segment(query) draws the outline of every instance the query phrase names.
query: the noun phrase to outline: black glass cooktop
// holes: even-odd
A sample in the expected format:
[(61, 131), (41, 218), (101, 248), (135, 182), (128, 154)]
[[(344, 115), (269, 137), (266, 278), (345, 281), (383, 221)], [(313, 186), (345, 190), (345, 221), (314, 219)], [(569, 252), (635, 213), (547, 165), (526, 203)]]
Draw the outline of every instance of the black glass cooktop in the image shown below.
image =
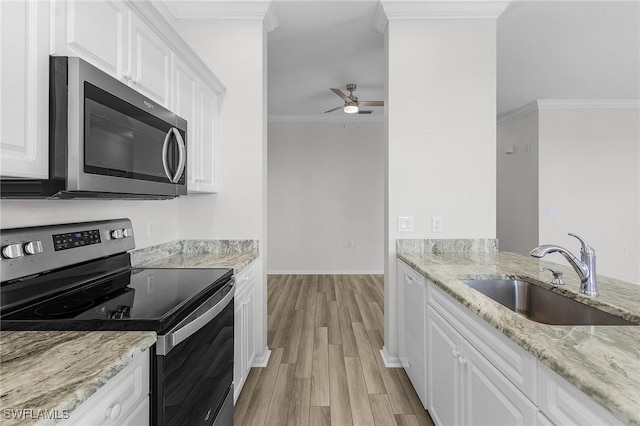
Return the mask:
[[(184, 269), (130, 269), (77, 286), (58, 295), (41, 300), (37, 300), (15, 308), (1, 315), (1, 328), (7, 330), (145, 330), (161, 332), (166, 331), (227, 284), (232, 275), (231, 269)], [(40, 286), (47, 286), (44, 281)]]

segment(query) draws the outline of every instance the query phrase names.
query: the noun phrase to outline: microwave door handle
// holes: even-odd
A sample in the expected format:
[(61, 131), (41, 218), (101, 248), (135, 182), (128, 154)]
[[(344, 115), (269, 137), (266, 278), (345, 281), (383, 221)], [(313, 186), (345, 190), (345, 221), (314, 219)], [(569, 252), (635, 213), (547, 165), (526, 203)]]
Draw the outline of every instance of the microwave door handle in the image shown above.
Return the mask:
[(163, 336), (158, 336), (157, 348), (156, 349), (158, 355), (166, 355), (175, 347), (195, 333), (207, 324), (222, 312), (234, 297), (236, 283), (234, 276), (229, 283), (230, 287), (227, 294), (215, 305), (200, 316), (177, 330), (173, 330)]
[(173, 183), (177, 183), (180, 179), (185, 167), (186, 163), (186, 146), (184, 140), (177, 128), (172, 128), (172, 131), (176, 139), (178, 145), (179, 153), (179, 163), (175, 174), (172, 180)]
[(165, 137), (162, 150), (162, 159), (164, 171), (167, 177), (171, 182), (172, 180), (172, 176), (169, 169), (168, 160), (167, 155), (168, 157), (168, 148), (170, 139), (173, 132), (172, 133), (173, 127), (172, 129), (168, 131)]

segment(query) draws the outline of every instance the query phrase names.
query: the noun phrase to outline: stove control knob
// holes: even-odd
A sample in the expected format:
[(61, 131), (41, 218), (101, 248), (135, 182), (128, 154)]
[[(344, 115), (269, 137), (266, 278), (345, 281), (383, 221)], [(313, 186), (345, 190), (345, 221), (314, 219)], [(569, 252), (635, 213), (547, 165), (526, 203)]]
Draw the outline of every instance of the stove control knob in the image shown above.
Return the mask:
[(131, 237), (133, 236), (133, 232), (132, 228), (125, 228), (127, 229), (123, 229), (123, 234), (125, 238), (127, 237)]
[(24, 250), (27, 255), (33, 255), (38, 254), (43, 252), (43, 248), (42, 241), (36, 240), (37, 241), (32, 241), (25, 244), (24, 246)]
[(114, 239), (120, 239), (124, 238), (124, 230), (122, 229), (116, 229), (111, 231), (111, 237)]
[(14, 243), (16, 244), (12, 244), (4, 246), (1, 251), (3, 257), (7, 259), (12, 259), (16, 258), (21, 257), (24, 255), (22, 247), (22, 244), (18, 243)]

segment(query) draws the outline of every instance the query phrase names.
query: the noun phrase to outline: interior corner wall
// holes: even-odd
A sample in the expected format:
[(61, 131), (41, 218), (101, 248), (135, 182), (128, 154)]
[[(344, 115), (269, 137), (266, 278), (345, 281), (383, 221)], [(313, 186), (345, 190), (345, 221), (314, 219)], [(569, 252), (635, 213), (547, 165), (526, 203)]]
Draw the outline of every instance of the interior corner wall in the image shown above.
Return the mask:
[[(539, 109), (539, 192), (540, 242), (558, 244), (575, 253), (580, 250), (576, 240), (566, 234), (571, 231), (584, 238), (597, 252), (597, 273), (640, 284), (640, 181), (640, 111), (636, 108), (583, 108)], [(555, 217), (547, 217), (548, 208), (555, 211)], [(559, 263), (567, 263), (560, 258), (556, 258)]]
[(179, 217), (180, 234), (182, 238), (246, 239), (259, 239), (263, 245), (263, 176), (264, 136), (263, 128), (266, 91), (263, 74), (267, 72), (263, 65), (265, 31), (262, 20), (225, 20), (197, 19), (183, 20), (177, 19), (174, 27), (194, 51), (210, 68), (227, 89), (220, 103), (216, 147), (216, 194), (191, 194), (178, 200), (177, 213)]
[[(385, 253), (385, 345), (383, 352), (388, 359), (397, 359), (396, 266), (396, 238), (496, 238), (496, 19), (392, 20), (387, 26), (387, 59), (388, 169), (386, 222), (388, 231)], [(414, 217), (415, 232), (401, 233), (397, 232), (397, 216)], [(432, 220), (434, 216), (442, 218), (442, 232), (432, 233)]]
[(322, 274), (382, 273), (383, 261), (384, 131), (382, 122), (356, 122), (353, 116), (342, 122), (285, 123), (275, 122), (268, 123), (268, 254), (268, 273)]
[(497, 131), (497, 233), (500, 251), (506, 251), (527, 255), (531, 249), (539, 244), (538, 199), (538, 109), (498, 124)]

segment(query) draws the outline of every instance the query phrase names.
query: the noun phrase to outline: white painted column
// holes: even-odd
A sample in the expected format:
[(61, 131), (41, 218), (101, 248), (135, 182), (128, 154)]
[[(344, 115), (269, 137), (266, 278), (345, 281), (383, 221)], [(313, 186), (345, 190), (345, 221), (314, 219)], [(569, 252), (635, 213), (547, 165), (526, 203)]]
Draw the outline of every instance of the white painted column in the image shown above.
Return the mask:
[[(388, 160), (386, 181), (385, 242), (386, 251), (385, 272), (385, 321), (383, 357), (387, 366), (398, 366), (397, 322), (396, 238), (496, 238), (496, 19), (506, 6), (507, 2), (404, 2), (383, 0), (377, 21), (386, 33), (386, 51), (388, 59), (386, 113), (388, 138), (387, 145)], [(414, 218), (415, 227), (413, 232), (398, 233), (397, 216), (409, 216)], [(442, 217), (442, 232), (432, 232), (432, 217)]]

